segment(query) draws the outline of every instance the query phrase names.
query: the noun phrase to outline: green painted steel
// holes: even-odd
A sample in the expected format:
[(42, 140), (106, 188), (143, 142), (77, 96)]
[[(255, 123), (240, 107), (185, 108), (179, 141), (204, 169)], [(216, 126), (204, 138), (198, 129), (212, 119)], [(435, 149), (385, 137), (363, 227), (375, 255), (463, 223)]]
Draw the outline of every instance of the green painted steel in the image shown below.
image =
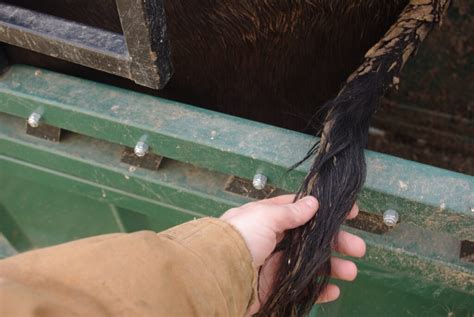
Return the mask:
[[(166, 159), (158, 171), (131, 168), (126, 164), (120, 162), (120, 152), (123, 146), (77, 134), (69, 134), (60, 144), (44, 140), (24, 134), (24, 120), (0, 113), (0, 180), (4, 187), (0, 195), (4, 212), (11, 220), (3, 225), (8, 228), (16, 228), (16, 232), (6, 232), (0, 228), (17, 249), (21, 251), (75, 239), (99, 233), (147, 229), (160, 230), (184, 221), (207, 215), (217, 216), (228, 208), (244, 203), (247, 199), (224, 190), (229, 175)], [(413, 224), (402, 222), (396, 229), (383, 235), (376, 235), (349, 228), (366, 239), (369, 247), (367, 257), (358, 263), (364, 270), (361, 288), (376, 277), (393, 276), (410, 288), (410, 293), (416, 298), (422, 297), (426, 303), (436, 299), (442, 294), (446, 305), (455, 303), (455, 310), (474, 309), (468, 300), (474, 295), (474, 266), (458, 259), (459, 240), (448, 234), (423, 229)], [(367, 310), (369, 303), (364, 303), (362, 310)], [(14, 237), (24, 237), (18, 240)]]
[[(473, 302), (473, 297), (462, 296), (458, 292), (441, 288), (435, 284), (429, 284), (398, 275), (392, 271), (358, 264), (359, 273), (357, 279), (352, 282), (338, 282), (342, 290), (340, 300), (320, 306), (318, 317), (351, 316), (404, 317), (408, 316), (425, 317), (472, 316), (474, 311)], [(422, 288), (424, 294), (419, 293)]]
[[(145, 134), (152, 151), (163, 156), (212, 170), (249, 179), (258, 171), (267, 175), (269, 182), (280, 188), (295, 191), (308, 169), (308, 162), (288, 173), (289, 168), (302, 158), (314, 140), (311, 136), (178, 103), (125, 90), (25, 66), (14, 66), (0, 78), (0, 111), (24, 118), (37, 109), (43, 112), (44, 122), (71, 131), (121, 145), (133, 146)], [(431, 229), (450, 233), (462, 239), (474, 239), (474, 216), (470, 210), (470, 203), (474, 198), (474, 181), (473, 177), (436, 168), (377, 153), (367, 152), (368, 172), (365, 188), (360, 198), (361, 207), (370, 212), (381, 214), (385, 209), (396, 209), (400, 211), (404, 220)]]
[[(301, 181), (308, 167), (307, 163), (288, 173), (287, 169), (302, 157), (313, 141), (310, 136), (116, 88), (24, 66), (13, 66), (0, 79), (0, 232), (4, 237), (0, 242), (0, 248), (11, 244), (18, 252), (106, 232), (127, 232), (145, 229), (158, 231), (197, 217), (217, 216), (229, 208), (245, 203), (249, 199), (224, 190), (233, 175), (251, 179), (256, 170), (265, 173), (273, 185), (291, 190)], [(368, 245), (367, 256), (358, 262), (361, 273), (356, 283), (343, 284), (343, 297), (339, 302), (321, 307), (319, 316), (357, 315), (370, 316), (443, 316), (451, 314), (463, 316), (474, 313), (474, 264), (459, 258), (460, 239), (474, 240), (474, 214), (470, 210), (474, 192), (474, 178), (428, 166), (368, 151), (368, 180), (359, 202), (362, 210), (381, 215), (385, 209), (396, 209), (401, 215), (401, 222), (392, 230), (380, 235), (354, 229), (346, 228), (364, 237)], [(142, 134), (147, 134), (152, 151), (166, 157), (157, 172), (134, 167), (119, 161), (125, 144), (132, 147)], [(66, 129), (61, 142), (55, 143), (25, 134), (25, 120), (31, 112), (40, 108), (43, 112), (43, 122)]]
[(0, 233), (0, 259), (1, 259), (18, 254), (17, 250), (11, 245), (10, 241), (5, 238), (4, 235)]

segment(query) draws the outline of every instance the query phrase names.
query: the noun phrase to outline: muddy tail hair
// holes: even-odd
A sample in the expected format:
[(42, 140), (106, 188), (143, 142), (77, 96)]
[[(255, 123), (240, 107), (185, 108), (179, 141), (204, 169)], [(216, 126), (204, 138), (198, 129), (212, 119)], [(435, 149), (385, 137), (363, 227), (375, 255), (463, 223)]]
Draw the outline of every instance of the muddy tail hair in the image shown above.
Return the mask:
[(314, 218), (302, 227), (288, 231), (275, 250), (282, 253), (282, 261), (274, 283), (272, 292), (260, 311), (259, 316), (306, 316), (327, 285), (331, 271), (330, 262), (331, 250), (340, 227), (355, 202), (365, 180), (366, 170), (364, 154), (370, 121), (383, 95), (388, 88), (398, 84), (401, 69), (435, 25), (441, 22), (441, 18), (449, 5), (450, 0), (410, 0), (395, 23), (386, 33), (366, 54), (362, 65), (349, 76), (339, 94), (323, 106), (325, 117), (320, 140), (308, 153), (306, 159), (315, 156), (314, 162), (299, 191), (297, 197), (312, 195), (318, 198), (320, 206)]

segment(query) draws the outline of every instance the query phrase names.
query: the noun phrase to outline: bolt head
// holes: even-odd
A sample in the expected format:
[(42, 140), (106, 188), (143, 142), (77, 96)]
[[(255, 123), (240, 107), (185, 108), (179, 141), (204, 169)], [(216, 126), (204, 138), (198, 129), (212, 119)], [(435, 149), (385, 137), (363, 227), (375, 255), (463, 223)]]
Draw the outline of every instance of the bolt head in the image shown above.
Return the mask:
[(383, 220), (384, 224), (390, 227), (392, 227), (396, 225), (398, 223), (399, 219), (399, 215), (397, 211), (396, 210), (388, 209), (390, 210), (386, 210), (383, 215)]
[(141, 141), (139, 141), (134, 148), (134, 152), (136, 156), (140, 157), (144, 157), (147, 154), (149, 147), (145, 142)]
[(261, 174), (257, 173), (259, 174), (255, 174), (254, 178), (252, 183), (254, 188), (258, 190), (261, 190), (265, 188), (267, 182), (267, 178), (265, 175)]
[(41, 115), (39, 113), (35, 112), (34, 112), (28, 117), (27, 122), (27, 123), (30, 127), (34, 128), (37, 128), (41, 119)]

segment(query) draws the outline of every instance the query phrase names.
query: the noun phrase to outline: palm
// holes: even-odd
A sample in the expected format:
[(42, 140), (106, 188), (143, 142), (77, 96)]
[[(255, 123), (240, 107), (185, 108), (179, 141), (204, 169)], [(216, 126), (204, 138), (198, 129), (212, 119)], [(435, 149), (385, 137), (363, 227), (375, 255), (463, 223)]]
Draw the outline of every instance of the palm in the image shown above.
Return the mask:
[[(247, 204), (240, 207), (231, 209), (224, 214), (221, 219), (233, 225), (242, 235), (252, 256), (254, 267), (259, 270), (258, 291), (258, 298), (250, 308), (248, 313), (253, 314), (259, 311), (261, 303), (265, 301), (271, 289), (277, 271), (281, 262), (281, 256), (277, 253), (270, 256), (286, 230), (301, 226), (314, 216), (317, 206), (315, 199), (305, 198), (293, 204), (294, 195), (286, 195)], [(341, 230), (337, 238), (337, 252), (345, 255), (359, 257), (363, 256), (365, 252), (365, 243), (361, 238)], [(357, 269), (353, 262), (335, 257), (331, 259), (332, 278), (351, 281), (356, 277)], [(339, 290), (337, 286), (330, 284), (319, 298), (319, 302), (325, 302), (335, 300), (339, 295)], [(355, 218), (358, 213), (358, 207), (354, 206), (347, 218)]]

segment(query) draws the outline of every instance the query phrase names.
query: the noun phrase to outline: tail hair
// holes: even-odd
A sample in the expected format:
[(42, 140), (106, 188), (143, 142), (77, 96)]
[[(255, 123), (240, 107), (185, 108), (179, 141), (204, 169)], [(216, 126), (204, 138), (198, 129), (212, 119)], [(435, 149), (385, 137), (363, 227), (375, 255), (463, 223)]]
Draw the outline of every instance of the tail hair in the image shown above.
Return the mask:
[(440, 23), (443, 15), (450, 4), (450, 0), (410, 0), (394, 24), (379, 41), (366, 53), (362, 65), (348, 77), (345, 84), (336, 97), (323, 105), (326, 116), (320, 134), (321, 138), (308, 153), (306, 159), (314, 156), (314, 161), (309, 172), (299, 190), (297, 199), (311, 194), (319, 199), (320, 207), (314, 218), (303, 226), (287, 232), (275, 251), (282, 253), (282, 261), (274, 283), (273, 290), (259, 312), (259, 316), (306, 316), (327, 285), (331, 270), (330, 263), (331, 249), (339, 229), (355, 202), (365, 180), (366, 170), (364, 154), (370, 121), (380, 102), (381, 98), (389, 87), (398, 86), (400, 73), (408, 58), (413, 54), (435, 25)]

